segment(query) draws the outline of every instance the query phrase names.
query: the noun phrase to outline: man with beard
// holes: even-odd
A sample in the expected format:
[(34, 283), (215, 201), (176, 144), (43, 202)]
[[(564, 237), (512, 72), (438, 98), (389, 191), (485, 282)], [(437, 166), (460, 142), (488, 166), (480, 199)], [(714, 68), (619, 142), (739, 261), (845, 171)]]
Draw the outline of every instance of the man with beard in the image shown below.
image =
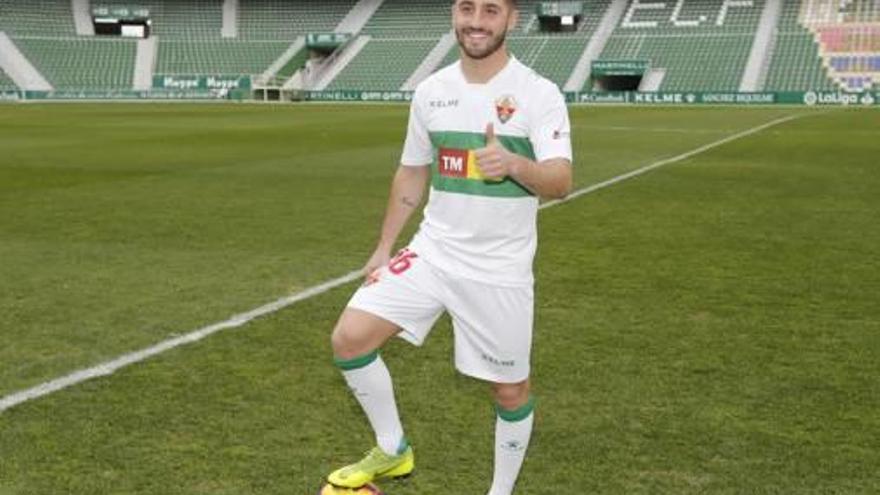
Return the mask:
[[(420, 346), (444, 310), (452, 316), (455, 340), (455, 366), (461, 373), (490, 383), (496, 406), (494, 477), (488, 495), (511, 495), (532, 433), (534, 403), (529, 384), (534, 299), (532, 265), (537, 243), (536, 226), (539, 198), (563, 198), (572, 188), (570, 128), (565, 102), (558, 88), (509, 55), (504, 39), (519, 17), (515, 0), (455, 0), (451, 17), (462, 55), (460, 61), (435, 73), (417, 87), (411, 107), (401, 165), (395, 175), (378, 246), (365, 266), (366, 281), (353, 296), (334, 329), (331, 341), (336, 363), (372, 425), (378, 445), (360, 461), (333, 472), (327, 480), (335, 486), (356, 488), (376, 479), (406, 476), (414, 470), (414, 455), (399, 420), (391, 378), (377, 350), (394, 335)], [(420, 228), (408, 247), (392, 258), (390, 253), (405, 223), (420, 204), (427, 183), (431, 191)]]

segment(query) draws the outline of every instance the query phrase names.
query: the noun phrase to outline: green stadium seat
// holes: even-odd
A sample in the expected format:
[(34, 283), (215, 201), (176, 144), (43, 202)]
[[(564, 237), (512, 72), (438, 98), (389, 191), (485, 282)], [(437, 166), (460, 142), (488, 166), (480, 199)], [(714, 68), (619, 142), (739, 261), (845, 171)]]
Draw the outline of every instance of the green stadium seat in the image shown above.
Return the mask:
[(0, 31), (4, 31), (11, 36), (18, 35), (39, 35), (59, 37), (74, 36), (76, 32), (73, 17), (71, 2), (58, 0), (0, 0)]
[[(678, 24), (671, 22), (675, 2), (666, 2), (665, 9), (639, 9), (631, 19), (624, 18), (614, 31), (601, 55), (601, 59), (648, 60), (653, 68), (666, 68), (666, 75), (659, 89), (667, 91), (734, 91), (738, 89), (760, 19), (764, 4), (764, 0), (754, 0), (752, 7), (746, 8), (737, 7), (728, 10), (725, 17), (721, 17), (723, 0), (705, 0), (700, 2), (686, 2), (676, 19)], [(722, 25), (716, 24), (722, 18)]]
[(451, 29), (451, 2), (432, 0), (385, 0), (365, 26), (362, 33), (375, 37), (394, 38), (396, 37), (431, 38), (437, 39)]
[[(561, 87), (566, 83), (591, 38), (599, 26), (601, 21), (612, 0), (597, 0), (589, 3), (576, 32), (566, 33), (542, 33), (539, 29), (536, 21), (538, 1), (520, 1), (520, 22), (516, 29), (508, 36), (508, 47), (519, 60)], [(460, 53), (457, 44), (449, 52), (439, 67), (444, 67), (458, 60)]]
[(125, 40), (98, 38), (67, 38), (17, 37), (12, 39), (19, 49), (56, 89), (84, 90), (89, 89), (131, 89), (133, 82), (136, 42), (132, 40)]
[(290, 42), (250, 41), (242, 41), (230, 39), (217, 39), (212, 41), (161, 40), (158, 46), (158, 59), (155, 71), (158, 74), (178, 74), (251, 75), (260, 74), (268, 67), (290, 46)]
[(155, 0), (92, 0), (91, 6), (102, 6), (141, 7), (149, 9), (152, 22), (152, 34), (163, 39), (219, 39), (221, 35), (223, 16), (222, 9), (224, 0), (171, 0), (167, 1)]
[(375, 38), (370, 40), (357, 56), (328, 86), (328, 90), (352, 89), (367, 90), (398, 90), (436, 44), (437, 40), (433, 38), (417, 39), (387, 39)]
[(324, 0), (320, 2), (297, 2), (286, 0), (240, 0), (239, 5), (238, 30), (240, 38), (251, 40), (293, 40), (299, 36), (313, 32), (333, 32), (335, 28), (355, 4), (357, 0)]

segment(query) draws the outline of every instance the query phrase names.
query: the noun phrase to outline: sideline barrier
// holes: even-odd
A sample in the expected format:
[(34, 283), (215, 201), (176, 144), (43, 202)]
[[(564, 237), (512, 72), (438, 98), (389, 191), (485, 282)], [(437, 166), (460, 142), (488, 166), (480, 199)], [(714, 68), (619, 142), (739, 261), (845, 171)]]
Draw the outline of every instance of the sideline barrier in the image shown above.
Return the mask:
[(97, 100), (101, 101), (128, 100), (158, 101), (169, 100), (228, 100), (241, 101), (249, 98), (249, 92), (240, 90), (156, 90), (144, 91), (122, 90), (59, 90), (55, 91), (0, 91), (0, 101), (54, 101)]
[[(751, 93), (723, 92), (605, 92), (565, 93), (566, 101), (570, 103), (597, 104), (668, 105), (771, 105), (775, 104), (822, 105), (837, 105), (870, 106), (880, 105), (880, 92), (872, 93), (816, 92), (755, 92)], [(306, 92), (301, 96), (307, 101), (362, 102), (382, 102), (411, 101), (413, 92), (400, 91), (371, 91), (342, 90), (338, 91)]]
[[(755, 92), (749, 93), (721, 92), (599, 92), (565, 93), (566, 101), (571, 104), (666, 105), (742, 105), (791, 105), (871, 107), (880, 106), (880, 92), (853, 93), (829, 91), (809, 91), (805, 92)], [(155, 89), (148, 91), (119, 90), (115, 91), (88, 90), (84, 91), (0, 91), (0, 101), (101, 100), (183, 100), (207, 100), (242, 101), (254, 99), (249, 89), (202, 89)], [(410, 102), (413, 96), (413, 91), (377, 91), (339, 90), (335, 91), (309, 91), (295, 92), (297, 101), (332, 102)]]

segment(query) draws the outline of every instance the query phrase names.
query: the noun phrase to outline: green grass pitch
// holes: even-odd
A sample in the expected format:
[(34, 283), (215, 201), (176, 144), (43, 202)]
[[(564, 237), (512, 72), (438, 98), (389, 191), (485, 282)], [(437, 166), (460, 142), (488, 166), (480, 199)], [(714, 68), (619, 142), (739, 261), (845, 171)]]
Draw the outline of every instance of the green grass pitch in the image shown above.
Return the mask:
[[(880, 255), (880, 112), (869, 110), (573, 107), (577, 187), (585, 187), (793, 113), (805, 113), (799, 118), (541, 212), (533, 380), (538, 401), (536, 430), (517, 493), (682, 494), (867, 494), (880, 492)], [(0, 105), (0, 397), (189, 331), (355, 270), (372, 250), (401, 146), (406, 106), (108, 105)], [(230, 331), (0, 413), (0, 494), (314, 494), (328, 471), (356, 458), (373, 444), (368, 426), (332, 364), (328, 333), (355, 285), (350, 284)], [(405, 483), (385, 483), (388, 495), (483, 494), (490, 484), (493, 412), (487, 387), (452, 370), (449, 320), (442, 320), (423, 349), (392, 341), (382, 352), (393, 374), (404, 423), (417, 453), (417, 474)]]

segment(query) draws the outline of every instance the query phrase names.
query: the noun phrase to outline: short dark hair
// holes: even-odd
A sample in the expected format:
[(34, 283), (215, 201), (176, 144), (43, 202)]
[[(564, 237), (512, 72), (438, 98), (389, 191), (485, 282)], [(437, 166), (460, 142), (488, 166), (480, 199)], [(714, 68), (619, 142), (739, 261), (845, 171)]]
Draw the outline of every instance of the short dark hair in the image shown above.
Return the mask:
[[(511, 7), (515, 9), (518, 7), (517, 4), (517, 0), (505, 0)], [(452, 4), (454, 5), (456, 4), (458, 0), (452, 0)]]

